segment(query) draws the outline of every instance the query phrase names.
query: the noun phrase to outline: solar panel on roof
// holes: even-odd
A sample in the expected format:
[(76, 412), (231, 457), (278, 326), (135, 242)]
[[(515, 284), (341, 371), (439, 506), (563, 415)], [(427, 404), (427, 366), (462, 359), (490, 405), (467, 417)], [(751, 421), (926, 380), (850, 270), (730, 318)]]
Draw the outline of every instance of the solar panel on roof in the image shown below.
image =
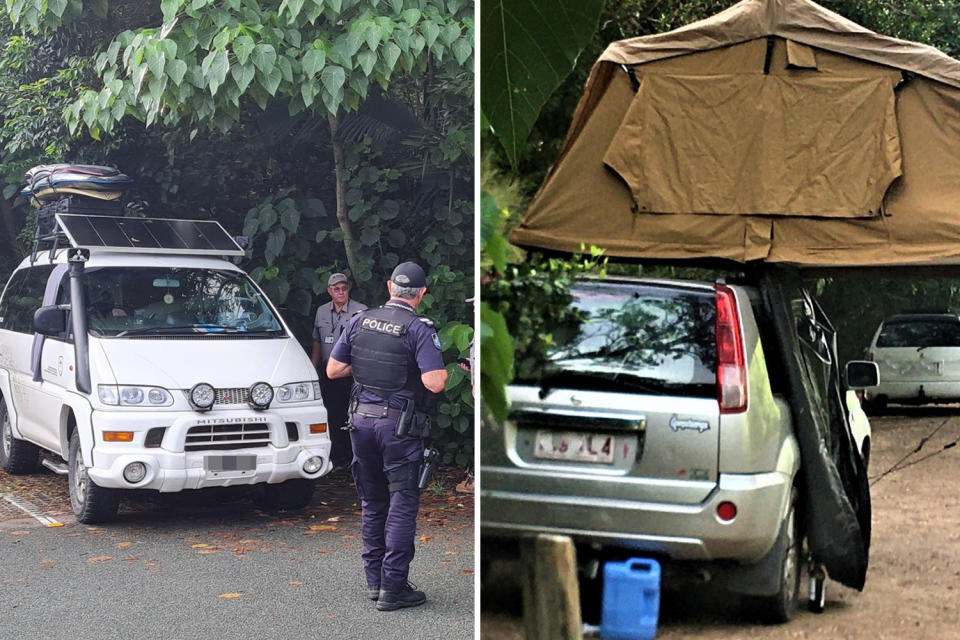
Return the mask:
[(216, 255), (222, 256), (243, 255), (243, 251), (217, 221), (208, 221), (118, 217), (69, 214), (57, 214), (56, 219), (73, 246), (94, 249), (120, 251), (140, 250), (151, 253)]

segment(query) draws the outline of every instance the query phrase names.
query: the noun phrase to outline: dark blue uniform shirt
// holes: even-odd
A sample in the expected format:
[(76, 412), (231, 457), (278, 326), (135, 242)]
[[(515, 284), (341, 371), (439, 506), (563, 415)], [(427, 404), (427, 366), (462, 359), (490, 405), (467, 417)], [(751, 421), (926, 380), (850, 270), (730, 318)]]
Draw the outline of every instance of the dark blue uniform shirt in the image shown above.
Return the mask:
[[(421, 374), (432, 371), (445, 369), (439, 340), (432, 322), (416, 319), (409, 326), (408, 330), (401, 338), (408, 353), (415, 360)], [(329, 356), (345, 364), (351, 364), (352, 339), (357, 335), (363, 312), (352, 317), (345, 332), (341, 335)], [(390, 408), (402, 408), (404, 399), (412, 399), (412, 392), (407, 389), (402, 389), (394, 394), (389, 403)], [(364, 390), (360, 397), (360, 403), (377, 403), (383, 400), (374, 392)], [(400, 306), (413, 310), (412, 306), (401, 300), (393, 299), (384, 306)]]

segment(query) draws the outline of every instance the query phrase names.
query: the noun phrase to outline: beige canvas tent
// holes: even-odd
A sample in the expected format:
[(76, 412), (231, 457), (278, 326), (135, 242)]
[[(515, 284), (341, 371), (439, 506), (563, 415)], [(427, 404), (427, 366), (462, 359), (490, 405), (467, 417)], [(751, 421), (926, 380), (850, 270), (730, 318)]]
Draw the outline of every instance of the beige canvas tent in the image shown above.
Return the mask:
[(569, 252), (591, 244), (604, 248), (609, 256), (666, 259), (707, 258), (829, 266), (960, 263), (960, 63), (933, 48), (876, 34), (808, 0), (743, 0), (720, 14), (671, 32), (612, 43), (594, 66), (560, 155), (511, 240), (520, 245)]

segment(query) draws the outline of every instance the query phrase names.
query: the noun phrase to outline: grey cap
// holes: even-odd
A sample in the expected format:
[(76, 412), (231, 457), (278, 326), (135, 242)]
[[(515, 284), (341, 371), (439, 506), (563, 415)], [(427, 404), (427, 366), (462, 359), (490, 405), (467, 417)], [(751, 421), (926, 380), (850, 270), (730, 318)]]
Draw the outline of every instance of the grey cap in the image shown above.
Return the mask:
[(423, 269), (415, 263), (411, 262), (405, 262), (398, 265), (391, 274), (391, 281), (403, 287), (421, 288), (426, 286), (426, 275)]
[(330, 275), (327, 287), (331, 287), (339, 283), (349, 283), (348, 278), (342, 273), (334, 273)]

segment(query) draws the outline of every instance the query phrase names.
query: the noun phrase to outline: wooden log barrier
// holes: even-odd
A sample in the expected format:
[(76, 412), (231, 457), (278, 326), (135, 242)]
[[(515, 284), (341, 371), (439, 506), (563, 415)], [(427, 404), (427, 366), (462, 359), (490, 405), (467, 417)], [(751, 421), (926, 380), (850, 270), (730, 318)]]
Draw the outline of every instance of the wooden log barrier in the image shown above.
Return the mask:
[(576, 567), (575, 547), (570, 537), (564, 536), (542, 534), (521, 539), (520, 546), (522, 567), (525, 640), (582, 640), (582, 623)]

